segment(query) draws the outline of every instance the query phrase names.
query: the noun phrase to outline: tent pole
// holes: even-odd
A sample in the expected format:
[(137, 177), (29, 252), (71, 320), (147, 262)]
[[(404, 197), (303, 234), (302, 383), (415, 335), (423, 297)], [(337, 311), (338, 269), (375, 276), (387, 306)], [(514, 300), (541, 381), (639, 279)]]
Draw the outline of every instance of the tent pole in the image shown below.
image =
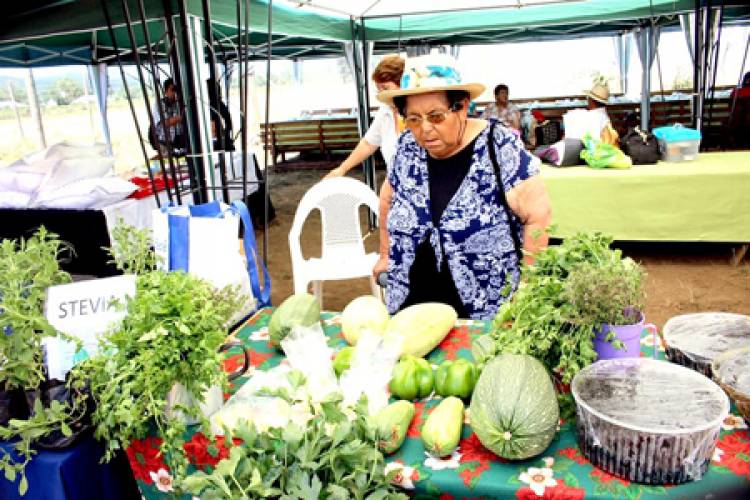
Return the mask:
[[(129, 89), (121, 58), (117, 40), (115, 36), (106, 0), (100, 0), (101, 5), (115, 54), (115, 58), (117, 62), (126, 96), (133, 119), (140, 146), (144, 159), (145, 165), (156, 204), (158, 209), (162, 206), (158, 194), (158, 192), (150, 166), (150, 162), (144, 144), (140, 126)], [(167, 192), (169, 197), (169, 190)]]
[[(365, 113), (364, 112), (366, 126), (365, 130), (369, 129), (370, 121), (370, 104), (368, 86), (369, 53), (364, 18), (361, 18), (361, 34), (362, 56), (362, 91)], [(376, 175), (374, 161), (372, 155), (364, 160), (365, 175), (366, 183), (376, 192), (378, 192)], [(376, 215), (368, 210), (368, 226), (370, 231), (374, 230), (377, 226)]]
[[(230, 202), (229, 196), (228, 183), (226, 171), (225, 153), (227, 146), (225, 142), (224, 124), (219, 110), (221, 107), (221, 94), (216, 72), (216, 67), (217, 63), (215, 53), (213, 32), (211, 24), (210, 5), (210, 0), (202, 0), (202, 4), (205, 28), (205, 36), (209, 58), (209, 80), (208, 84), (209, 98), (209, 106), (216, 117), (215, 124), (216, 143), (218, 147), (218, 159), (220, 176), (222, 187), (222, 194), (225, 204)], [(212, 93), (215, 98), (215, 102), (211, 102)], [(210, 164), (214, 164), (213, 157)], [(247, 182), (244, 178), (242, 182)]]
[(20, 115), (18, 109), (17, 103), (15, 99), (14, 93), (14, 89), (12, 80), (8, 80), (7, 85), (9, 96), (14, 113), (17, 123), (20, 134), (21, 139), (24, 140), (25, 136)]
[(720, 48), (720, 45), (723, 23), (724, 6), (719, 6), (719, 16), (716, 34), (716, 42), (713, 48), (713, 61), (711, 78), (712, 78), (710, 90), (710, 98), (707, 124), (710, 126), (713, 117), (715, 90), (716, 80)]
[(47, 142), (43, 125), (37, 91), (32, 68), (29, 66), (26, 80), (28, 99), (32, 120), (35, 124), (37, 128), (39, 144), (41, 145), (41, 149), (47, 149)]
[(693, 128), (700, 131), (700, 95), (701, 91), (700, 82), (700, 70), (701, 36), (702, 30), (700, 0), (695, 0), (694, 23), (694, 30), (693, 61), (694, 65), (693, 72)]
[(100, 124), (104, 141), (106, 145), (107, 154), (112, 157), (113, 153), (107, 109), (108, 81), (109, 81), (106, 62), (88, 66), (93, 84), (93, 88), (97, 101), (97, 106), (100, 119)]
[[(242, 63), (245, 57), (247, 48), (245, 42), (245, 37), (243, 37), (242, 22), (242, 4), (240, 0), (236, 0), (237, 31), (238, 51), (238, 64), (239, 72), (238, 76), (239, 92), (239, 102), (241, 123), (240, 134), (241, 148), (242, 146), (241, 171), (243, 180), (247, 178), (247, 153), (245, 149), (247, 141), (246, 139), (247, 133), (247, 115), (246, 102), (243, 97), (244, 95), (244, 87), (246, 84), (245, 78), (246, 74), (245, 70), (247, 65)], [(247, 185), (243, 181), (242, 195), (243, 202), (247, 199)], [(269, 130), (266, 127), (266, 136)]]
[[(138, 8), (147, 51), (147, 57), (149, 62), (157, 108), (161, 122), (164, 123), (165, 115), (164, 102), (162, 98), (157, 65), (154, 60), (149, 31), (146, 19), (144, 4), (144, 0), (139, 0), (138, 4)], [(171, 139), (165, 128), (164, 135), (167, 146), (167, 158), (175, 192), (175, 196), (178, 204), (181, 204), (181, 198), (177, 184), (177, 178), (172, 146)], [(169, 192), (169, 183), (165, 182), (165, 189)], [(168, 178), (164, 171), (165, 178)], [(159, 152), (160, 157), (162, 152)]]
[[(122, 0), (121, 3), (126, 23), (127, 30), (137, 71), (150, 125), (154, 131), (158, 130), (151, 111), (153, 109), (151, 105), (145, 80), (143, 75), (138, 47), (134, 32), (128, 4), (126, 0)], [(166, 168), (162, 156), (159, 151), (157, 156), (163, 178), (167, 178)], [(164, 123), (164, 116), (159, 98), (157, 93), (157, 107), (160, 122)], [(172, 194), (167, 184), (164, 185), (167, 192), (169, 201), (172, 202)], [(170, 139), (166, 129), (163, 134), (168, 145), (168, 148)]]
[(196, 177), (197, 191), (193, 193), (195, 204), (204, 203), (209, 200), (208, 180), (213, 177), (213, 170), (209, 159), (212, 155), (210, 138), (208, 132), (210, 127), (207, 115), (206, 102), (201, 99), (203, 87), (199, 83), (204, 79), (200, 77), (200, 65), (202, 61), (197, 58), (203, 55), (199, 20), (195, 16), (187, 14), (186, 0), (181, 0), (177, 3), (179, 8), (180, 34), (177, 46), (180, 62), (180, 72), (185, 71), (182, 80), (186, 106), (185, 110), (188, 117), (188, 134), (191, 146), (191, 154), (187, 161), (191, 164), (191, 173)]
[[(273, 15), (273, 0), (269, 0), (268, 5), (268, 13), (267, 26), (268, 32), (266, 66), (266, 89), (265, 120), (266, 130), (268, 130), (270, 119), (270, 102), (271, 63), (273, 44), (272, 27)], [(264, 219), (263, 260), (267, 265), (268, 247), (268, 219), (270, 203), (270, 186), (269, 182), (270, 176), (270, 170), (266, 167), (263, 173), (264, 175)], [(264, 148), (265, 157), (264, 161), (266, 166), (268, 165), (268, 148)], [(245, 84), (245, 100), (247, 101), (248, 84)], [(247, 142), (247, 136), (246, 134), (243, 148), (246, 148)], [(246, 16), (246, 30), (249, 26), (249, 20)]]
[(641, 130), (649, 130), (650, 118), (650, 84), (651, 80), (650, 76), (651, 64), (651, 48), (652, 26), (646, 26), (641, 28), (640, 34), (643, 41), (641, 46), (642, 52), (642, 67), (643, 65), (642, 80), (641, 111)]
[[(162, 0), (162, 5), (164, 10), (167, 35), (169, 42), (169, 47), (167, 52), (167, 56), (170, 67), (171, 74), (177, 89), (184, 89), (180, 72), (180, 55), (177, 49), (177, 38), (174, 21), (175, 14), (172, 9), (171, 0)], [(193, 163), (191, 159), (187, 159), (188, 171), (189, 193), (194, 197), (199, 187), (192, 170)], [(181, 110), (186, 110), (185, 100), (182, 92), (177, 92), (177, 99)], [(188, 151), (191, 151), (189, 142), (185, 145)], [(176, 188), (176, 191), (182, 191), (182, 188)]]

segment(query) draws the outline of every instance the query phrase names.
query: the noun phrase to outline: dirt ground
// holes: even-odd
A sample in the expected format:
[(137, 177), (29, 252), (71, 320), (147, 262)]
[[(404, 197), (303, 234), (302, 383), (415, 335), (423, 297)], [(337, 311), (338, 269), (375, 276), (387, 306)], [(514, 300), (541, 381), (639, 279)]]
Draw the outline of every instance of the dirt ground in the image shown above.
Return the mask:
[[(670, 317), (690, 312), (707, 311), (727, 311), (750, 314), (750, 254), (737, 266), (731, 266), (729, 261), (735, 246), (723, 244), (635, 243), (621, 244), (623, 252), (644, 265), (648, 274), (646, 319), (661, 328)], [(269, 177), (271, 199), (276, 210), (276, 218), (269, 226), (268, 253), (268, 265), (272, 279), (272, 297), (274, 305), (278, 305), (293, 292), (292, 272), (288, 235), (298, 203), (308, 188), (323, 177), (331, 165), (319, 164), (317, 169), (301, 168), (310, 166), (299, 163), (271, 171)], [(350, 280), (324, 282), (323, 309), (340, 311), (355, 297), (370, 293), (369, 280), (363, 278)], [(316, 211), (306, 221), (301, 238), (302, 252), (305, 257), (320, 256), (320, 218)], [(378, 236), (376, 231), (365, 238), (366, 251), (376, 251), (378, 247)], [(382, 182), (383, 172), (378, 171), (378, 181)], [(352, 176), (361, 180), (363, 176), (359, 172)], [(368, 230), (363, 216), (363, 231)]]

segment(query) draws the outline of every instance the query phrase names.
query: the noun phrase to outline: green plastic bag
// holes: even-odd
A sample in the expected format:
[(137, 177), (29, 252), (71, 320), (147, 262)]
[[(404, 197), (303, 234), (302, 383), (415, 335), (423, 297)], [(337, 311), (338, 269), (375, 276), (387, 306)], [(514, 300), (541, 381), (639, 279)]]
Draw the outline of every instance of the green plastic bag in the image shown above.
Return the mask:
[(619, 149), (614, 146), (592, 138), (588, 133), (582, 138), (585, 148), (581, 151), (580, 156), (590, 167), (599, 169), (604, 168), (610, 168), (624, 169), (632, 167), (632, 160)]

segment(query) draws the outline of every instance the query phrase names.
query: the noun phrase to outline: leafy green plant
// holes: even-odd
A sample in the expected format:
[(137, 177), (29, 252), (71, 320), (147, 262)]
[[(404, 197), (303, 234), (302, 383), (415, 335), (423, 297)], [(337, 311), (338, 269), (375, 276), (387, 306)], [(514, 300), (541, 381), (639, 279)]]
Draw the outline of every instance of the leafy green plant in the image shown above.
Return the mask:
[(619, 250), (614, 250), (608, 261), (604, 263), (583, 262), (574, 267), (565, 281), (562, 299), (573, 307), (573, 316), (570, 320), (576, 324), (595, 325), (607, 324), (612, 325), (630, 324), (637, 322), (644, 306), (645, 294), (643, 285), (645, 274), (640, 266), (629, 258), (622, 259)]
[(354, 417), (347, 416), (340, 406), (340, 401), (334, 398), (316, 405), (311, 418), (304, 427), (293, 422), (282, 428), (273, 428), (261, 433), (250, 423), (243, 420), (233, 433), (225, 428), (226, 442), (231, 444), (236, 437), (243, 442), (231, 448), (227, 459), (220, 461), (210, 473), (199, 471), (186, 478), (182, 484), (185, 490), (204, 499), (267, 498), (300, 499), (406, 499), (406, 495), (399, 493), (391, 483), (393, 473), (386, 475), (384, 457), (377, 447), (375, 428), (370, 423), (366, 415), (367, 405), (363, 398), (354, 410)]
[[(623, 304), (640, 296), (640, 300), (628, 306), (642, 306), (642, 276), (623, 261), (620, 251), (610, 249), (612, 238), (598, 233), (589, 234), (579, 233), (557, 246), (551, 246), (536, 255), (534, 264), (523, 268), (521, 285), (512, 300), (503, 305), (494, 319), (490, 340), (484, 339), (473, 350), (480, 355), (479, 363), (485, 361), (499, 353), (529, 354), (541, 361), (561, 384), (568, 384), (579, 370), (597, 360), (593, 345), (594, 329), (601, 326), (602, 318), (617, 318), (613, 311), (623, 312)], [(573, 407), (568, 394), (560, 397), (563, 418), (570, 418)], [(618, 288), (610, 290), (599, 289), (600, 285)], [(618, 303), (607, 303), (614, 296)], [(590, 297), (595, 293), (599, 293), (599, 297)]]
[(59, 430), (63, 436), (68, 437), (72, 435), (70, 423), (82, 417), (86, 410), (86, 402), (84, 397), (79, 391), (73, 398), (72, 407), (65, 403), (55, 400), (51, 401), (48, 407), (44, 407), (41, 400), (37, 398), (32, 409), (32, 415), (27, 419), (11, 419), (6, 427), (0, 426), (0, 440), (15, 440), (13, 446), (15, 453), (21, 458), (17, 461), (10, 452), (3, 450), (3, 455), (0, 459), (0, 466), (7, 480), (13, 482), (19, 475), (19, 493), (22, 497), (27, 492), (29, 484), (25, 474), (26, 467), (37, 453), (34, 447), (35, 442), (50, 435)]
[[(226, 386), (227, 382), (218, 348), (225, 342), (227, 320), (238, 306), (238, 292), (230, 287), (218, 291), (208, 282), (183, 272), (169, 272), (153, 270), (154, 257), (149, 255), (149, 240), (139, 231), (127, 229), (116, 233), (116, 237), (127, 237), (128, 241), (118, 247), (123, 253), (115, 257), (125, 269), (146, 271), (137, 277), (135, 296), (126, 300), (127, 315), (118, 326), (103, 337), (99, 355), (84, 362), (75, 369), (77, 376), (90, 381), (91, 390), (97, 405), (92, 417), (95, 428), (95, 436), (105, 443), (105, 459), (109, 461), (118, 450), (128, 447), (132, 440), (143, 438), (151, 431), (153, 424), (162, 440), (161, 450), (176, 478), (186, 473), (187, 464), (183, 450), (185, 426), (183, 419), (166, 415), (167, 395), (178, 382), (198, 401), (202, 403), (204, 390), (214, 385)], [(183, 413), (199, 418), (198, 408), (180, 408)]]
[(0, 242), (0, 323), (0, 367), (0, 388), (10, 389), (36, 389), (45, 378), (42, 356), (42, 343), (45, 337), (54, 337), (59, 334), (47, 321), (44, 314), (44, 305), (47, 287), (70, 282), (70, 275), (60, 269), (58, 260), (67, 249), (66, 245), (53, 234), (41, 228), (29, 239), (11, 240), (7, 239)]
[[(70, 275), (60, 269), (59, 260), (70, 248), (55, 235), (41, 227), (29, 239), (3, 240), (0, 245), (0, 350), (0, 390), (8, 394), (11, 390), (26, 396), (27, 391), (33, 398), (34, 391), (40, 389), (47, 377), (43, 362), (42, 345), (44, 339), (59, 336), (72, 340), (52, 327), (43, 313), (47, 287), (71, 282)], [(73, 398), (71, 407), (67, 403), (53, 400), (46, 408), (39, 397), (33, 400), (29, 419), (11, 418), (5, 426), (0, 425), (0, 440), (16, 440), (13, 447), (16, 456), (4, 450), (0, 459), (0, 466), (7, 480), (14, 481), (19, 475), (19, 494), (24, 495), (29, 487), (24, 470), (36, 453), (34, 446), (36, 442), (56, 432), (67, 436), (72, 433), (69, 424), (81, 416), (85, 409), (85, 400), (78, 391)]]

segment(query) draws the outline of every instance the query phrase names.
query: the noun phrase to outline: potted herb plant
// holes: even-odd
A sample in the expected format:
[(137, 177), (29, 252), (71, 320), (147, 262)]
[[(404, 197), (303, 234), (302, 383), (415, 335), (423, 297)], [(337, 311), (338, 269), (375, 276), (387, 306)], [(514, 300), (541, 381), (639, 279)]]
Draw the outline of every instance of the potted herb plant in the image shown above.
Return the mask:
[[(595, 318), (597, 310), (592, 309), (586, 310), (583, 301), (571, 302), (566, 295), (572, 287), (566, 284), (572, 272), (595, 274), (612, 270), (611, 281), (615, 280), (618, 262), (622, 260), (619, 252), (610, 248), (612, 238), (598, 233), (580, 233), (564, 240), (562, 244), (549, 247), (537, 253), (533, 265), (525, 265), (522, 269), (522, 283), (511, 300), (502, 305), (494, 319), (490, 333), (476, 340), (471, 348), (475, 359), (481, 365), (499, 353), (529, 354), (542, 362), (551, 374), (558, 390), (563, 418), (571, 418), (575, 413), (575, 407), (569, 392), (568, 384), (581, 369), (597, 360), (597, 353), (594, 348), (594, 332), (606, 321), (619, 321), (618, 317)], [(640, 293), (626, 293), (622, 300), (628, 305), (641, 306), (642, 298), (635, 303), (630, 303), (630, 295), (636, 296)]]
[(599, 360), (616, 358), (640, 356), (640, 338), (644, 325), (643, 309), (645, 300), (644, 283), (645, 274), (642, 268), (630, 258), (622, 258), (620, 251), (615, 249), (605, 259), (596, 262), (588, 261), (577, 264), (573, 268), (565, 281), (562, 298), (573, 307), (570, 322), (593, 327), (594, 334), (593, 345)]
[(23, 496), (29, 487), (24, 470), (36, 453), (36, 448), (62, 448), (70, 445), (85, 429), (86, 404), (81, 381), (67, 383), (48, 379), (43, 360), (43, 343), (45, 339), (64, 335), (53, 328), (45, 318), (44, 305), (48, 287), (71, 282), (69, 274), (60, 269), (59, 259), (67, 249), (66, 245), (53, 234), (40, 227), (37, 232), (27, 239), (11, 240), (7, 239), (0, 242), (0, 344), (0, 440), (14, 440), (14, 455), (4, 450), (0, 454), (0, 469), (10, 482), (19, 477), (19, 493)]

